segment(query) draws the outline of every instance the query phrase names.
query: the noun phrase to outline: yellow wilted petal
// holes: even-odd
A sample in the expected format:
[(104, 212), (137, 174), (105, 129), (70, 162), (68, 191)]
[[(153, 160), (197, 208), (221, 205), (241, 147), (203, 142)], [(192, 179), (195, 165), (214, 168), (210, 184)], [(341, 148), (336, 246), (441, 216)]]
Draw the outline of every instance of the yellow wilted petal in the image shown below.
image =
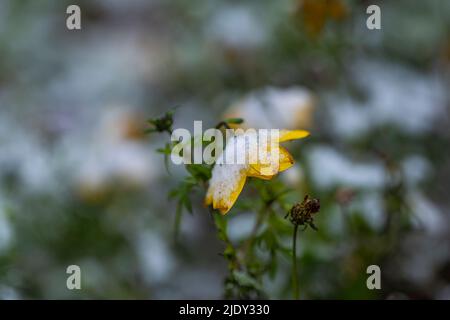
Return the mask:
[(294, 160), (291, 154), (283, 147), (279, 146), (278, 151), (279, 155), (278, 156), (278, 164), (274, 163), (266, 164), (252, 164), (249, 168), (247, 175), (251, 177), (254, 177), (266, 180), (272, 179), (274, 175), (289, 168), (294, 164)]
[(214, 192), (212, 187), (210, 186), (207, 191), (207, 193), (204, 200), (204, 205), (206, 206), (210, 206), (208, 205), (212, 204), (213, 200), (213, 194)]
[(271, 175), (263, 174), (263, 172), (261, 168), (261, 164), (253, 164), (252, 166), (251, 164), (249, 168), (246, 176), (253, 177), (265, 180), (270, 180), (272, 179), (274, 175)]
[(282, 142), (292, 140), (301, 139), (306, 137), (309, 136), (310, 133), (308, 131), (304, 130), (280, 130), (279, 137), (279, 142)]
[(246, 180), (246, 167), (242, 165), (226, 164), (216, 164), (213, 170), (208, 191), (205, 200), (205, 204), (208, 205), (212, 203), (214, 209), (218, 209), (223, 214), (227, 213), (231, 208), (233, 206), (242, 190)]
[(294, 165), (294, 160), (291, 154), (284, 148), (280, 146), (279, 149), (279, 161), (280, 165), (279, 166), (279, 170), (280, 172), (285, 170), (289, 168)]
[(228, 142), (223, 154), (216, 163), (213, 169), (211, 178), (209, 182), (209, 187), (205, 199), (205, 204), (208, 205), (212, 204), (214, 209), (218, 209), (222, 214), (226, 214), (235, 203), (244, 186), (247, 176), (268, 180), (272, 179), (274, 175), (291, 167), (294, 163), (293, 157), (287, 150), (279, 145), (279, 142), (303, 138), (309, 135), (309, 132), (302, 130), (281, 130), (280, 135), (271, 138), (271, 143), (266, 145), (267, 152), (258, 154), (258, 163), (228, 164), (225, 160), (229, 158), (234, 159), (234, 150), (236, 149), (244, 159), (250, 159), (249, 155), (259, 152), (257, 146), (246, 147), (246, 143), (241, 145), (245, 147), (239, 147), (241, 142), (245, 142), (246, 135), (236, 135)]
[(246, 174), (241, 174), (234, 184), (223, 190), (220, 190), (218, 196), (213, 204), (213, 208), (219, 210), (222, 214), (226, 214), (231, 208), (235, 203), (245, 184), (246, 178)]

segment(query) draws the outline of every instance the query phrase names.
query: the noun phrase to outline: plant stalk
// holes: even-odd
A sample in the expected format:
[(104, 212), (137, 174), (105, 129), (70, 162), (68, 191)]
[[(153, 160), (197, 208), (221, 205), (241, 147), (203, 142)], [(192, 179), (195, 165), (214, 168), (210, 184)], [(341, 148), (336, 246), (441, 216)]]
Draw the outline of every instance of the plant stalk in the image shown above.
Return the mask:
[(295, 300), (299, 300), (299, 288), (298, 284), (297, 267), (297, 254), (296, 245), (298, 225), (294, 225), (293, 238), (293, 252), (292, 257), (293, 255), (293, 269), (292, 274), (293, 288), (293, 296)]

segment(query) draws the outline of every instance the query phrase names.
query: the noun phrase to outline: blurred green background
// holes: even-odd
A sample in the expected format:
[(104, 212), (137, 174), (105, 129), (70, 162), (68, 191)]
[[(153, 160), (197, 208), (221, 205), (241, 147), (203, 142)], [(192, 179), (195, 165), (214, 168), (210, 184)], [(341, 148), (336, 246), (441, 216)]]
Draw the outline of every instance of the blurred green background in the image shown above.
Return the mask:
[[(193, 193), (194, 214), (184, 214), (178, 241), (174, 241), (173, 230), (176, 204), (166, 196), (186, 172), (172, 165), (170, 176), (165, 171), (163, 159), (154, 151), (164, 144), (157, 135), (144, 136), (145, 120), (177, 106), (174, 127), (192, 128), (194, 120), (204, 120), (204, 126), (213, 126), (228, 114), (245, 117), (247, 125), (310, 129), (312, 136), (290, 151), (294, 154), (298, 165), (277, 177), (296, 191), (300, 202), (305, 191), (322, 201), (317, 223), (320, 232), (305, 232), (299, 244), (301, 293), (307, 299), (419, 298), (450, 299), (449, 129), (450, 2), (443, 0), (422, 1), (290, 0), (262, 1), (170, 0), (26, 1), (0, 0), (0, 299), (49, 299), (122, 298), (127, 299), (222, 298), (226, 264), (221, 255), (223, 248), (207, 210), (202, 205), (202, 193)], [(280, 256), (276, 275), (263, 285), (266, 298), (290, 298), (290, 259)], [(232, 211), (227, 215), (230, 240), (238, 242), (250, 232), (255, 218), (251, 212)], [(382, 291), (366, 289), (366, 266), (377, 263), (382, 269)], [(79, 4), (82, 14), (82, 30), (69, 31), (65, 26), (68, 4)], [(66, 289), (66, 266), (78, 264), (82, 271), (82, 290)], [(366, 7), (377, 3), (381, 9), (381, 30), (366, 29)]]

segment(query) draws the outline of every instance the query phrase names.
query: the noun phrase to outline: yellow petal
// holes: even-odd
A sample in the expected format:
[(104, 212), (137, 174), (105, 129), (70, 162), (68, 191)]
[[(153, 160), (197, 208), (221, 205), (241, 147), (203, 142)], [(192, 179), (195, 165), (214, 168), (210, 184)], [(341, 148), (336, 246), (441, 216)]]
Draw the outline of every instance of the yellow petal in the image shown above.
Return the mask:
[(274, 175), (289, 168), (294, 164), (294, 160), (291, 154), (284, 148), (280, 146), (278, 150), (279, 150), (278, 166), (276, 163), (264, 164), (254, 164), (250, 166), (247, 172), (247, 176), (252, 177), (268, 180), (272, 179)]
[(204, 205), (206, 206), (210, 206), (208, 205), (212, 204), (213, 198), (213, 188), (210, 187), (212, 186), (210, 186), (207, 191), (207, 193), (204, 200)]
[(291, 154), (284, 148), (280, 146), (279, 149), (279, 170), (280, 172), (285, 170), (289, 168), (294, 165), (294, 160)]
[(223, 214), (227, 213), (235, 203), (245, 184), (246, 178), (246, 167), (239, 165), (223, 165), (216, 164), (213, 170), (212, 176), (205, 200), (205, 204), (208, 205), (212, 203), (214, 209), (218, 209)]
[(279, 137), (279, 142), (283, 142), (286, 141), (299, 139), (307, 137), (310, 133), (308, 131), (304, 130), (280, 130)]
[(249, 168), (246, 176), (253, 177), (265, 180), (270, 180), (272, 179), (274, 175), (266, 175), (262, 173), (263, 171), (260, 164), (253, 164), (252, 166), (251, 164)]
[[(274, 140), (272, 139), (271, 143), (267, 145), (267, 154), (262, 156), (261, 163), (251, 164), (226, 164), (217, 161), (212, 172), (212, 176), (209, 183), (209, 187), (205, 199), (205, 204), (208, 205), (212, 204), (214, 209), (218, 209), (222, 214), (226, 214), (235, 203), (245, 184), (247, 176), (268, 180), (272, 179), (279, 171), (283, 171), (289, 168), (293, 165), (294, 161), (289, 152), (284, 148), (279, 146), (279, 142), (303, 138), (309, 135), (309, 132), (302, 130), (281, 130), (278, 141), (273, 145)], [(238, 139), (245, 139), (245, 136), (239, 136), (227, 144), (224, 154), (233, 151)], [(257, 150), (238, 149), (242, 152), (256, 152)], [(275, 156), (270, 151), (277, 151), (279, 156)], [(224, 156), (223, 159), (228, 159)]]

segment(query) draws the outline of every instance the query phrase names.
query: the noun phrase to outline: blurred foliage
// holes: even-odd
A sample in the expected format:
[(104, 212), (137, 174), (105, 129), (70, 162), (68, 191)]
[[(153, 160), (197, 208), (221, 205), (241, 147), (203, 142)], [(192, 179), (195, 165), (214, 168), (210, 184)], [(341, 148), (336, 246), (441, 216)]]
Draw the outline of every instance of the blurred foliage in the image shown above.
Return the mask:
[[(315, 299), (414, 298), (449, 298), (450, 276), (448, 193), (450, 175), (448, 118), (450, 46), (450, 2), (442, 0), (425, 1), (301, 0), (259, 1), (124, 1), (5, 1), (0, 2), (0, 298), (269, 298), (292, 298), (292, 224), (284, 218), (293, 205), (302, 201), (305, 195), (320, 199), (321, 209), (314, 222), (319, 232), (299, 232), (297, 264), (301, 298)], [(310, 138), (303, 144), (292, 143), (289, 148), (300, 167), (300, 182), (286, 183), (289, 171), (269, 181), (251, 180), (230, 213), (224, 216), (207, 212), (202, 203), (212, 166), (194, 164), (181, 169), (170, 164), (168, 136), (155, 133), (193, 124), (194, 118), (214, 126), (229, 105), (246, 94), (270, 86), (281, 88), (304, 85), (318, 96)], [(444, 111), (432, 120), (423, 115), (426, 130), (404, 130), (402, 123), (417, 116), (416, 109), (402, 115), (405, 121), (376, 122), (376, 114), (369, 115), (363, 130), (349, 138), (337, 132), (334, 111), (348, 100), (357, 106), (342, 127), (349, 127), (362, 119), (350, 117), (366, 113), (371, 100), (377, 106), (386, 103), (393, 92), (404, 98), (403, 103), (414, 104), (415, 93), (423, 94), (427, 111), (441, 106)], [(329, 156), (318, 170), (312, 155), (324, 147), (333, 149), (358, 173), (360, 163), (370, 163), (382, 170), (384, 182), (352, 183), (342, 177), (325, 186), (316, 178), (326, 176), (341, 158)], [(370, 96), (377, 76), (380, 84), (391, 79), (373, 69), (357, 78), (362, 62), (378, 61), (377, 66), (400, 79), (376, 97)], [(82, 31), (70, 32), (65, 29), (65, 10), (68, 4), (79, 4), (82, 9)], [(370, 4), (379, 4), (382, 9), (382, 30), (370, 31), (365, 28), (366, 8)], [(82, 269), (82, 291), (66, 289), (66, 267), (77, 263)], [(369, 264), (381, 265), (382, 291), (366, 289), (366, 269)], [(122, 115), (111, 127), (105, 126), (113, 106), (134, 115), (139, 125)], [(409, 182), (420, 170), (420, 165), (405, 169), (405, 162), (419, 158), (430, 168), (418, 182)], [(428, 83), (440, 83), (446, 96), (438, 100)], [(165, 157), (167, 172), (152, 155), (157, 151)], [(145, 115), (163, 114), (145, 127)], [(242, 124), (242, 120), (232, 118), (218, 126)], [(86, 174), (80, 173), (91, 160), (97, 165)], [(418, 84), (413, 91), (402, 85), (410, 80)], [(152, 135), (133, 134), (147, 130)], [(175, 104), (177, 120), (172, 117)], [(235, 236), (240, 229), (244, 236)]]

